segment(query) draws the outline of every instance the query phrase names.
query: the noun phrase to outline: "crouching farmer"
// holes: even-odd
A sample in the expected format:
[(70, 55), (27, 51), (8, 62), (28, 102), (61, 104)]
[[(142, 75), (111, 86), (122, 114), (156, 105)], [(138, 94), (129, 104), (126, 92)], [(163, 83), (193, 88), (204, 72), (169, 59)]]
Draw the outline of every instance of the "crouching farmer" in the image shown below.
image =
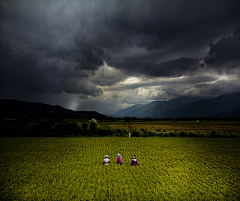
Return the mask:
[(131, 166), (134, 166), (139, 165), (137, 159), (136, 160), (135, 156), (133, 156), (131, 162)]
[(104, 156), (103, 165), (108, 165), (110, 162), (109, 156), (107, 155)]
[(117, 164), (123, 165), (122, 164), (122, 158), (120, 154), (118, 154), (117, 157)]

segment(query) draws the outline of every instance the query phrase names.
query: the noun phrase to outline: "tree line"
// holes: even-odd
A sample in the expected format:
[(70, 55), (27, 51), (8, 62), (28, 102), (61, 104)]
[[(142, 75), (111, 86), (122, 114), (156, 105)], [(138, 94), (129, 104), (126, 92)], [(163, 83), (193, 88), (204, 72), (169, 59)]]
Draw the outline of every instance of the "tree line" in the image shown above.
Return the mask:
[[(149, 130), (145, 129), (137, 130), (136, 129), (132, 130), (130, 126), (129, 131), (122, 129), (103, 129), (97, 126), (97, 122), (92, 120), (86, 119), (80, 124), (73, 122), (69, 122), (65, 121), (53, 112), (49, 111), (46, 119), (41, 119), (40, 117), (30, 118), (23, 114), (18, 114), (13, 120), (9, 120), (5, 118), (0, 119), (0, 123), (1, 137), (64, 137), (68, 136), (75, 137), (97, 137), (110, 136), (125, 137), (129, 136), (129, 132), (131, 133), (131, 137), (152, 137), (156, 136), (161, 137), (206, 137), (206, 134), (200, 133), (189, 132), (183, 131), (179, 133), (177, 132), (167, 132), (167, 130), (159, 130), (156, 132)], [(220, 135), (217, 130), (212, 130), (208, 135), (208, 137), (223, 137), (225, 136)], [(129, 122), (129, 126), (131, 122), (137, 119), (126, 117), (124, 122)], [(230, 132), (228, 136), (226, 135), (225, 137), (238, 137)]]

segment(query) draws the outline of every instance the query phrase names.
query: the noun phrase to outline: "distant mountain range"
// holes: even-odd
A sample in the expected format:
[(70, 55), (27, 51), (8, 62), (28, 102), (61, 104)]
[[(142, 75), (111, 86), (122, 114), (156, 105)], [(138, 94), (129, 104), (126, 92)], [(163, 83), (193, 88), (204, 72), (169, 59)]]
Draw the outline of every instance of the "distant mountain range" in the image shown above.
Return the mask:
[(183, 97), (166, 101), (155, 101), (150, 103), (146, 105), (137, 105), (120, 111), (111, 115), (114, 117), (121, 117), (128, 116), (132, 117), (132, 116), (140, 118), (148, 117), (153, 118), (223, 118), (240, 117), (240, 93), (235, 93), (233, 94), (227, 94), (211, 99), (204, 100), (200, 98)]
[(13, 118), (20, 113), (24, 114), (28, 116), (41, 116), (45, 117), (47, 116), (49, 111), (54, 112), (59, 116), (63, 118), (90, 118), (103, 119), (110, 118), (106, 116), (94, 111), (75, 111), (63, 108), (62, 107), (57, 105), (55, 106), (50, 105), (41, 103), (33, 102), (28, 102), (16, 100), (9, 100), (3, 99), (1, 100), (0, 101), (0, 117), (4, 117)]
[[(138, 104), (128, 108), (122, 110), (110, 115), (112, 117), (129, 117), (146, 118), (146, 117), (163, 119), (164, 118), (233, 118), (240, 117), (240, 93), (236, 93), (232, 94), (227, 94), (211, 99), (204, 100), (200, 98), (182, 97), (176, 99), (172, 99), (167, 101), (155, 101), (145, 105)], [(24, 114), (28, 116), (41, 116), (46, 117), (49, 111), (53, 111), (59, 116), (63, 118), (87, 118), (106, 119), (111, 117), (99, 113), (94, 111), (75, 111), (63, 108), (60, 106), (54, 106), (46, 104), (33, 102), (29, 102), (14, 100), (10, 100), (2, 99), (0, 102), (0, 117), (4, 117), (13, 118), (20, 113)]]
[(130, 115), (125, 115), (132, 112), (143, 106), (143, 104), (138, 104), (133, 106), (132, 106), (126, 109), (121, 110), (115, 113), (114, 112), (114, 116), (121, 117), (128, 116)]

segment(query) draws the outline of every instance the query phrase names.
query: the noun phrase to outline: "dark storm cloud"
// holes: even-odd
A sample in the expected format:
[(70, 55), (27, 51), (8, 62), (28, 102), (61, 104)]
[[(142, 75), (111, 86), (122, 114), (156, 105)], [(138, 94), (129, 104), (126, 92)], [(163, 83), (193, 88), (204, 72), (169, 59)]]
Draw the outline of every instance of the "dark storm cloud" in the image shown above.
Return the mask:
[[(87, 1), (82, 0), (76, 1), (8, 1), (2, 0), (1, 5), (0, 23), (1, 45), (0, 98), (5, 98), (14, 91), (22, 92), (24, 97), (26, 93), (75, 94), (82, 98), (101, 96), (104, 92), (103, 87), (110, 86), (120, 82), (129, 76), (161, 78), (176, 78), (184, 76), (196, 76), (199, 72), (208, 71), (213, 69), (222, 74), (227, 73), (239, 67), (239, 29), (235, 29), (234, 34), (230, 34), (240, 19), (240, 4), (238, 0), (213, 0), (209, 1), (197, 0), (154, 0), (150, 1), (140, 0), (107, 0), (97, 1), (93, 0)], [(183, 90), (176, 89), (176, 94)]]
[(58, 60), (42, 60), (32, 52), (28, 53), (22, 51), (18, 52), (11, 47), (6, 41), (5, 43), (1, 43), (1, 61), (2, 65), (0, 72), (1, 87), (4, 86), (10, 88), (12, 87), (16, 89), (23, 90), (24, 92), (37, 93), (59, 93), (63, 91), (70, 93), (82, 93), (88, 95), (96, 96), (101, 94), (103, 91), (87, 81), (85, 72), (79, 72), (75, 69), (69, 68), (74, 72), (69, 72), (66, 66), (63, 71), (60, 69)]
[[(102, 64), (102, 60), (97, 56), (103, 54), (101, 49), (90, 45), (86, 41), (87, 33), (82, 33), (77, 21), (81, 16), (76, 15), (76, 12), (71, 14), (71, 8), (74, 9), (74, 7), (68, 6), (67, 2), (58, 3), (50, 2), (37, 2), (15, 1), (11, 2), (3, 1), (2, 3), (1, 26), (1, 36), (2, 40), (1, 51), (1, 87), (5, 87), (18, 89), (24, 92), (39, 93), (39, 92), (58, 93), (64, 91), (68, 93), (81, 93), (95, 96), (101, 94), (101, 90), (94, 85), (82, 80), (88, 75), (81, 69), (94, 70)], [(68, 69), (67, 73), (64, 69)], [(74, 79), (70, 80), (72, 76)]]
[(58, 69), (57, 65), (55, 61), (47, 61), (39, 62), (33, 53), (26, 53), (12, 49), (15, 47), (10, 47), (9, 43), (6, 42), (4, 43), (1, 42), (1, 70), (0, 79), (1, 87), (13, 88), (33, 93), (45, 92), (52, 93), (59, 93), (61, 89), (59, 84), (57, 80), (58, 74)]
[(206, 64), (215, 68), (220, 71), (224, 71), (222, 70), (228, 71), (228, 69), (230, 69), (235, 68), (240, 66), (240, 24), (238, 24), (234, 29), (232, 35), (233, 36), (224, 37), (219, 40), (216, 44), (210, 44), (211, 48), (205, 59)]
[(62, 87), (63, 87), (65, 92), (70, 93), (80, 93), (88, 95), (97, 96), (102, 94), (102, 90), (101, 89), (96, 87), (96, 85), (86, 82), (88, 81), (83, 79), (81, 80), (71, 78), (73, 79), (65, 79), (61, 81), (60, 80)]
[(154, 76), (177, 77), (184, 75), (191, 75), (195, 73), (199, 66), (198, 64), (198, 60), (194, 59), (186, 58), (179, 58), (179, 59), (163, 62), (158, 64), (148, 65), (144, 66), (143, 70), (146, 72), (149, 72), (150, 75)]
[[(123, 9), (124, 3), (121, 4), (119, 10), (115, 15), (122, 16), (118, 18), (111, 18), (114, 22), (116, 29), (122, 29), (118, 32), (122, 33), (127, 32), (123, 36), (113, 35), (116, 39), (110, 41), (115, 41), (115, 47), (110, 46), (114, 53), (109, 53), (110, 60), (109, 63), (114, 66), (125, 70), (129, 73), (134, 71), (146, 74), (160, 76), (175, 76), (188, 74), (192, 67), (192, 71), (196, 70), (197, 65), (193, 65), (191, 61), (189, 66), (185, 66), (186, 71), (183, 69), (181, 57), (190, 57), (189, 61), (194, 60), (191, 58), (198, 58), (205, 57), (207, 48), (210, 41), (215, 40), (219, 37), (230, 32), (234, 24), (239, 21), (240, 15), (238, 11), (239, 5), (238, 1), (205, 1), (203, 4), (203, 1), (155, 1), (151, 4), (139, 0), (139, 3), (131, 4), (127, 9)], [(163, 65), (174, 69), (162, 74), (156, 73), (160, 65), (156, 65), (159, 61), (163, 61)], [(179, 66), (179, 70), (177, 61), (180, 61)], [(168, 61), (173, 59), (174, 62)]]

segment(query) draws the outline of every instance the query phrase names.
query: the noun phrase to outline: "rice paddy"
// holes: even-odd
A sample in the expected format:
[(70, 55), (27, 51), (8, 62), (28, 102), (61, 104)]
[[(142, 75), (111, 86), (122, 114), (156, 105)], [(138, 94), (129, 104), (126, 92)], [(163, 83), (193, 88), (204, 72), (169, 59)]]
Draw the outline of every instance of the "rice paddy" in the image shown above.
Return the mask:
[[(0, 145), (1, 157), (0, 161), (1, 191), (0, 196), (2, 200), (239, 200), (240, 196), (239, 192), (240, 186), (240, 145), (240, 138), (235, 138), (161, 138), (157, 137), (145, 138), (110, 137), (84, 138), (71, 137), (67, 138), (34, 138), (0, 138)], [(139, 162), (139, 166), (134, 167), (130, 165), (131, 158), (134, 154)], [(110, 157), (111, 163), (108, 165), (102, 165), (103, 158), (107, 153)], [(121, 166), (116, 164), (116, 159), (119, 152), (123, 158), (123, 165)]]

